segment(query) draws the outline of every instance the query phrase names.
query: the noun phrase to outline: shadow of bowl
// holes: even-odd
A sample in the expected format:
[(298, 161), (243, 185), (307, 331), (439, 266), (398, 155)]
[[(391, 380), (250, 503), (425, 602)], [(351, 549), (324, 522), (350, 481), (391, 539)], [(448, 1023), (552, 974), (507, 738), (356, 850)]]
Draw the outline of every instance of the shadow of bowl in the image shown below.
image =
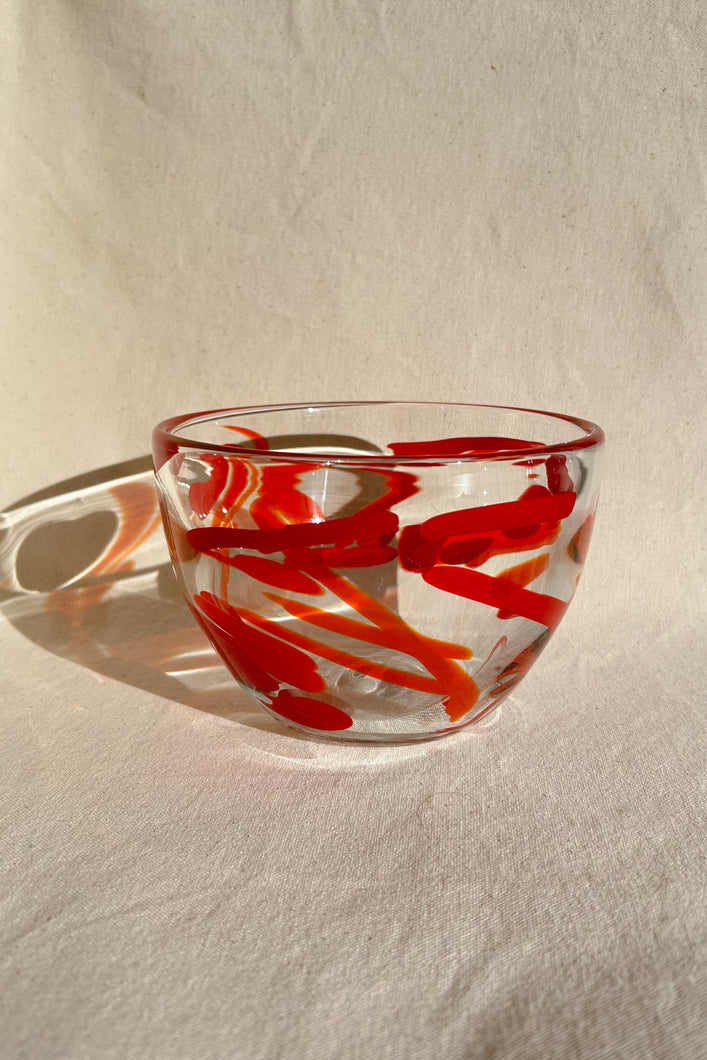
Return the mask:
[[(254, 705), (239, 688), (197, 626), (184, 602), (171, 569), (153, 483), (150, 457), (90, 472), (31, 495), (0, 514), (0, 611), (22, 635), (46, 650), (96, 672), (198, 710), (252, 724)], [(271, 720), (263, 714), (263, 727), (271, 728)]]

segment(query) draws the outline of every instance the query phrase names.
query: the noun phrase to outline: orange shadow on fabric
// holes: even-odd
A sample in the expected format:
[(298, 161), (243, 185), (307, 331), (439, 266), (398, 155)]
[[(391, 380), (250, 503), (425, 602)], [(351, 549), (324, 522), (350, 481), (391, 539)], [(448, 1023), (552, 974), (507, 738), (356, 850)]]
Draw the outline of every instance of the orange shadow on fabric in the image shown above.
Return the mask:
[(18, 631), (42, 648), (105, 676), (201, 710), (223, 716), (252, 713), (254, 707), (237, 686), (193, 620), (174, 579), (163, 534), (149, 457), (95, 471), (23, 499), (0, 515), (0, 612)]

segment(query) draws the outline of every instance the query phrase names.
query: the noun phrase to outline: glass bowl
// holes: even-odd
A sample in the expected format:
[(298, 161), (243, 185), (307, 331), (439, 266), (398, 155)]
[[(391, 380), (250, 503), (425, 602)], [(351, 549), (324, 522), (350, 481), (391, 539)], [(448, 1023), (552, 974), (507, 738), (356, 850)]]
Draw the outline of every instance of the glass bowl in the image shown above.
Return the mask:
[(598, 426), (574, 417), (522, 409), (478, 405), (378, 401), (280, 405), (216, 410), (173, 417), (156, 426), (153, 435), (154, 468), (167, 541), (178, 583), (196, 620), (240, 686), (268, 712), (305, 733), (347, 740), (398, 742), (426, 739), (454, 731), (487, 716), (522, 681), (560, 622), (575, 591), (585, 559), (596, 508), (603, 435)]

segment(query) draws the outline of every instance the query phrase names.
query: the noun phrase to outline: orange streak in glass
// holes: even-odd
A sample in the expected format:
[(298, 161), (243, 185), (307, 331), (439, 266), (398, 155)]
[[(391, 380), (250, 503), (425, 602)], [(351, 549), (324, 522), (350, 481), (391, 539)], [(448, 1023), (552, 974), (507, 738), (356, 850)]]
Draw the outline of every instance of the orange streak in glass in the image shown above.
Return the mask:
[(403, 651), (420, 661), (438, 680), (442, 693), (447, 696), (446, 711), (452, 722), (460, 719), (475, 705), (479, 694), (478, 687), (465, 670), (452, 660), (440, 654), (430, 646), (429, 642), (414, 630), (397, 614), (378, 601), (369, 596), (345, 578), (331, 571), (318, 573), (318, 580), (364, 617), (397, 638)]
[[(227, 483), (221, 495), (224, 506), (220, 512), (214, 507), (212, 515), (212, 526), (232, 526), (236, 514), (244, 505), (247, 498), (251, 495), (258, 485), (258, 471), (249, 462), (238, 458), (228, 458), (229, 468)], [(237, 471), (240, 467), (246, 474), (246, 480), (242, 488), (233, 494), (234, 487), (237, 483)]]
[(520, 586), (526, 586), (542, 574), (547, 567), (549, 560), (549, 554), (546, 553), (502, 571), (496, 576)]
[[(220, 424), (223, 428), (240, 434), (254, 441), (265, 441), (264, 436), (260, 433), (246, 427), (227, 424)], [(262, 447), (267, 449), (267, 446)]]
[[(410, 637), (402, 637), (400, 631), (360, 622), (313, 607), (301, 604), (289, 598), (265, 591), (263, 595), (277, 604), (296, 618), (326, 630), (368, 643), (384, 646), (409, 654)], [(472, 656), (470, 650), (464, 646), (420, 635), (409, 631), (419, 638), (419, 642), (427, 644), (432, 651), (439, 652), (450, 658), (468, 659)]]
[(240, 608), (236, 611), (242, 619), (270, 634), (288, 642), (295, 646), (329, 661), (344, 668), (413, 690), (442, 695), (449, 691), (432, 678), (415, 674), (378, 664), (319, 641), (285, 627), (254, 612)]

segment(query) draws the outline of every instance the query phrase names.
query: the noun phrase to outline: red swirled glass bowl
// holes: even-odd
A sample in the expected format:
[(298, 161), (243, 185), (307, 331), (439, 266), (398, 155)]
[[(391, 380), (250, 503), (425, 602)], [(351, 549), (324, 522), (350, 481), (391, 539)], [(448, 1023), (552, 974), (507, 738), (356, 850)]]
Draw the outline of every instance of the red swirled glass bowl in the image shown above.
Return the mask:
[(475, 405), (384, 401), (234, 408), (173, 417), (154, 428), (154, 465), (166, 536), (177, 579), (194, 617), (239, 684), (269, 712), (306, 733), (350, 740), (393, 742), (432, 738), (475, 722), (493, 711), (527, 673), (561, 620), (574, 593), (584, 562), (597, 503), (603, 434), (597, 426), (578, 418), (522, 409)]

